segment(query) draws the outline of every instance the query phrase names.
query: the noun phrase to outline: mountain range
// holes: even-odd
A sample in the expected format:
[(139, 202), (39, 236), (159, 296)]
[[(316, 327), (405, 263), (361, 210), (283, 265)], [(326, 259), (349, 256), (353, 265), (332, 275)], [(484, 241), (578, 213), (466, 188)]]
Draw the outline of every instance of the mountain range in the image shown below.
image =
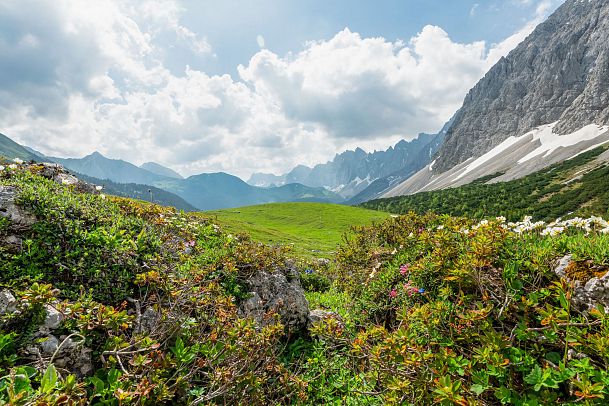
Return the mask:
[(103, 186), (107, 193), (125, 197), (131, 197), (175, 207), (184, 211), (208, 210), (276, 202), (318, 202), (339, 203), (344, 200), (333, 192), (320, 187), (310, 187), (295, 183), (269, 188), (251, 186), (237, 177), (224, 173), (215, 173), (195, 175), (185, 179), (175, 171), (155, 163), (146, 163), (139, 167), (121, 159), (109, 159), (97, 151), (82, 158), (65, 158), (47, 157), (31, 148), (23, 147), (9, 138), (0, 134), (0, 155), (4, 155), (7, 159), (18, 158), (25, 160), (44, 161), (59, 163), (87, 182)]
[[(173, 170), (152, 162), (137, 166), (122, 160), (109, 159), (97, 152), (82, 158), (40, 158), (60, 163), (73, 172), (106, 182), (124, 195), (145, 196), (149, 186), (170, 193), (163, 198), (181, 207), (205, 210), (273, 202), (304, 201), (335, 202), (357, 204), (374, 199), (455, 187), (481, 179), (488, 183), (502, 182), (520, 178), (609, 142), (609, 2), (605, 0), (567, 0), (563, 5), (505, 57), (501, 58), (467, 94), (462, 106), (437, 134), (422, 134), (410, 141), (403, 140), (383, 151), (366, 152), (360, 148), (338, 154), (331, 161), (311, 167), (298, 165), (283, 175), (256, 173), (246, 182), (226, 173), (199, 174), (185, 178)], [(23, 147), (0, 134), (0, 155), (37, 160), (41, 153)]]
[(501, 173), (488, 182), (497, 182), (520, 178), (555, 163), (563, 161), (609, 141), (609, 3), (605, 0), (568, 0), (507, 56), (503, 58), (471, 89), (447, 131), (445, 141), (432, 162), (416, 174), (383, 195), (388, 197), (463, 185), (484, 176)]
[(359, 148), (336, 155), (332, 161), (312, 167), (299, 165), (284, 175), (279, 175), (260, 173), (253, 174), (247, 182), (252, 185), (262, 187), (274, 187), (294, 183), (298, 183), (312, 187), (322, 187), (337, 193), (346, 200), (355, 203), (375, 197), (388, 188), (397, 181), (405, 179), (426, 165), (442, 143), (448, 123), (439, 133), (435, 134), (420, 133), (417, 138), (410, 141), (402, 140), (395, 145), (384, 151), (376, 151), (368, 153)]

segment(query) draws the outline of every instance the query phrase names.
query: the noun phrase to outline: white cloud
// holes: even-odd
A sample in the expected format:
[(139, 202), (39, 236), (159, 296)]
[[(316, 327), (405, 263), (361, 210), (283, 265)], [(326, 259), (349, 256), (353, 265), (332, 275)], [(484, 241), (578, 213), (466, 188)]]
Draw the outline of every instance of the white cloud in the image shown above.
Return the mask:
[(479, 7), (479, 3), (474, 3), (470, 10), (470, 17), (474, 17), (476, 14), (477, 10)]
[(263, 36), (258, 34), (256, 40), (258, 45), (261, 49), (264, 48), (265, 48), (265, 40)]
[[(502, 43), (488, 47), (483, 41), (466, 44), (455, 43), (441, 27), (427, 26), (408, 42), (362, 37), (346, 28), (327, 41), (310, 42), (299, 52), (282, 57), (264, 48), (252, 56), (247, 66), (239, 66), (239, 77), (211, 75), (186, 67), (180, 76), (170, 72), (163, 60), (164, 52), (158, 41), (169, 36), (187, 45), (195, 55), (211, 55), (212, 48), (205, 38), (183, 26), (180, 19), (183, 11), (175, 0), (152, 1), (109, 0), (101, 3), (78, 0), (8, 0), (0, 4), (0, 15), (5, 25), (0, 30), (0, 121), (4, 126), (0, 131), (45, 153), (63, 156), (82, 156), (94, 150), (138, 163), (154, 160), (190, 174), (206, 171), (227, 171), (244, 177), (255, 171), (283, 172), (302, 162), (311, 165), (331, 158), (337, 151), (358, 146), (383, 149), (402, 138), (413, 138), (420, 131), (436, 131), (461, 105), (464, 95), (496, 60), (519, 42), (533, 23)], [(266, 44), (261, 35), (256, 40), (262, 49)]]

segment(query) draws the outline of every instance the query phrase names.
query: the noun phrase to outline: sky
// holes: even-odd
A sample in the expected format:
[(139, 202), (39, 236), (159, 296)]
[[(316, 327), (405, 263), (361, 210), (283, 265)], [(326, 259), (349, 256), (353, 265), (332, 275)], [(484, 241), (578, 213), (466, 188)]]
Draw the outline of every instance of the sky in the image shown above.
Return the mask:
[(460, 107), (467, 92), (494, 65), (565, 0), (315, 0), (299, 1), (277, 0), (0, 0), (0, 132), (45, 154), (60, 157), (80, 157), (98, 151), (107, 156), (140, 164), (151, 160), (172, 168), (185, 175), (224, 171), (247, 179), (252, 172), (285, 173), (298, 164), (312, 165), (325, 162), (346, 149), (383, 150), (403, 139), (413, 139), (421, 132), (436, 133)]

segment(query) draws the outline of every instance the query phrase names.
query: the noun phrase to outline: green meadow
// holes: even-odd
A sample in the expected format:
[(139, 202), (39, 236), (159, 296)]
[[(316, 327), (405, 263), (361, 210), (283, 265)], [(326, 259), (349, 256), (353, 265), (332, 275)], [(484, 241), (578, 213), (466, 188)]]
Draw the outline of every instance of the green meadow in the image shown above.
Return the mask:
[(344, 233), (349, 231), (352, 226), (367, 225), (380, 221), (389, 217), (388, 213), (341, 205), (318, 203), (302, 203), (275, 203), (205, 212), (202, 215), (212, 218), (229, 233), (247, 232), (254, 240), (268, 244), (276, 244), (291, 245), (296, 253), (309, 257), (331, 257), (341, 240)]

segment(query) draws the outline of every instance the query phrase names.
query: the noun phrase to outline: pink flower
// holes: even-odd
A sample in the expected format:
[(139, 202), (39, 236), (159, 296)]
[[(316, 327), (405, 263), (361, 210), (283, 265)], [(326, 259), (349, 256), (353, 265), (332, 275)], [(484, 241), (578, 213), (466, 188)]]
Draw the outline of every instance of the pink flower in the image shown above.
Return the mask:
[(392, 299), (396, 297), (397, 297), (397, 293), (396, 289), (392, 289), (389, 294), (390, 298), (392, 298)]
[(410, 264), (400, 265), (400, 271), (401, 275), (406, 276), (409, 270)]

